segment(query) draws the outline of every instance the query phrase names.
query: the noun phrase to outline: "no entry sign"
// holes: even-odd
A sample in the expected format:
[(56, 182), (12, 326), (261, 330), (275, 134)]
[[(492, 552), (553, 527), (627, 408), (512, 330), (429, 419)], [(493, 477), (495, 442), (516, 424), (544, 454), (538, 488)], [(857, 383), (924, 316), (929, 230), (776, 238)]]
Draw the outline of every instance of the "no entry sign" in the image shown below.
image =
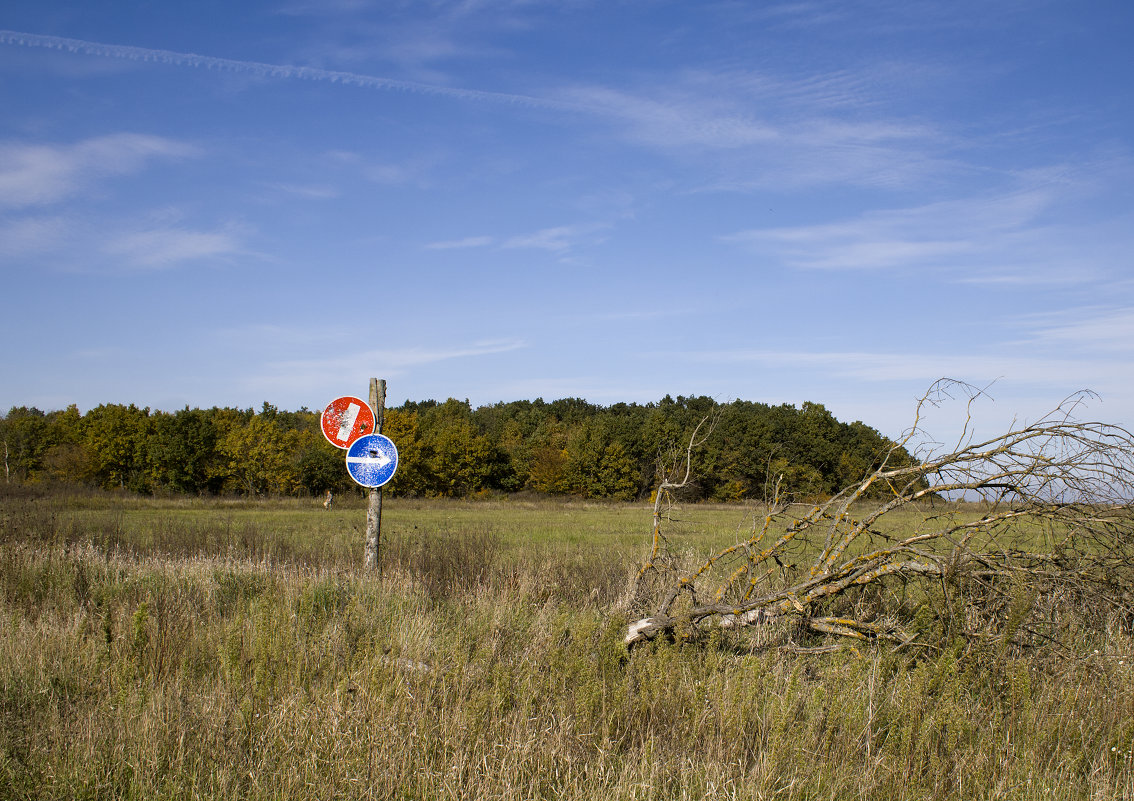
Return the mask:
[(360, 437), (353, 442), (347, 450), (346, 465), (349, 473), (356, 482), (365, 487), (375, 488), (383, 486), (391, 480), (398, 465), (398, 454), (395, 444), (387, 437), (380, 434), (371, 434)]
[(334, 400), (324, 410), (321, 417), (321, 427), (324, 435), (330, 443), (339, 448), (345, 449), (360, 436), (373, 433), (376, 427), (374, 414), (366, 402), (354, 396), (344, 396)]

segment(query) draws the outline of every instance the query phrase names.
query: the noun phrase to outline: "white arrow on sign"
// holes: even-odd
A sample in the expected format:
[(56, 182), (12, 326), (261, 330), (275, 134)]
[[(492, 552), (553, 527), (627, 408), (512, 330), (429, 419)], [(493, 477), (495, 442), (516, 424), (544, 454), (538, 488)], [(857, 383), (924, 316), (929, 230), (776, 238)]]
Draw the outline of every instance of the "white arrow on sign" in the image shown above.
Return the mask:
[(371, 451), (369, 456), (349, 457), (346, 458), (347, 463), (362, 464), (375, 464), (379, 469), (383, 468), (391, 462), (391, 458), (381, 451)]
[(358, 437), (347, 450), (346, 466), (352, 478), (363, 486), (374, 488), (380, 487), (390, 481), (397, 468), (398, 462), (398, 453), (395, 445), (389, 438), (379, 434), (371, 434)]

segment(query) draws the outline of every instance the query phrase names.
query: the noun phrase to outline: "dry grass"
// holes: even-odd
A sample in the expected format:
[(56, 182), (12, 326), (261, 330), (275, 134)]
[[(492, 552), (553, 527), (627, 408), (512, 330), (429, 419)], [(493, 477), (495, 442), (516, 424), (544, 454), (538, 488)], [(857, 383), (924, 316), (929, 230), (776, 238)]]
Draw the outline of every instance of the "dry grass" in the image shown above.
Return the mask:
[[(237, 508), (204, 502), (179, 506), (98, 499), (75, 501), (6, 496), (0, 505), (0, 798), (728, 799), (1134, 798), (1134, 642), (1117, 620), (1082, 627), (1080, 652), (961, 650), (793, 656), (775, 648), (795, 633), (771, 629), (686, 646), (663, 642), (627, 655), (623, 647), (625, 588), (649, 528), (648, 512), (631, 507), (559, 506), (578, 532), (572, 545), (555, 542), (553, 505), (518, 506), (462, 504), (391, 505), (383, 579), (360, 572), (354, 531), (328, 522), (339, 518), (289, 502)], [(639, 513), (640, 550), (630, 548), (627, 519)], [(522, 547), (526, 515), (535, 521), (531, 547)]]

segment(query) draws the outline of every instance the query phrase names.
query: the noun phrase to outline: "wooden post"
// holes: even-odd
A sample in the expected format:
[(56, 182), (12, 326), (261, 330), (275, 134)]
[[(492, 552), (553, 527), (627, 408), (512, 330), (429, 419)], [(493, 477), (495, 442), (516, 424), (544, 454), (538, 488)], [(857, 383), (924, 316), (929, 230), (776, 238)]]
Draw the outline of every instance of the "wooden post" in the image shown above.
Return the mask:
[[(380, 551), (382, 488), (370, 488), (367, 514), (366, 533), (365, 562), (366, 567), (381, 572), (380, 563)], [(381, 433), (383, 425), (386, 384), (384, 379), (371, 378), (369, 389), (369, 406), (374, 414), (376, 429), (373, 433)]]

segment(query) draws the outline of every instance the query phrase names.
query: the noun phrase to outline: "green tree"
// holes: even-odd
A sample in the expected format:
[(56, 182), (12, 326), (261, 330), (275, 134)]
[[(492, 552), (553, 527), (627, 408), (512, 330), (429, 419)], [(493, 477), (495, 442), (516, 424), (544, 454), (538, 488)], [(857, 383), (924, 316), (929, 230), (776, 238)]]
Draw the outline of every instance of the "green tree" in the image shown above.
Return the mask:
[(566, 491), (587, 498), (604, 498), (628, 500), (634, 497), (637, 487), (635, 479), (635, 467), (621, 443), (612, 440), (609, 427), (601, 418), (594, 418), (593, 422), (576, 426), (570, 433), (565, 451), (564, 484)]
[(87, 483), (93, 479), (93, 461), (89, 452), (83, 442), (83, 418), (76, 405), (71, 403), (65, 410), (49, 412), (46, 416), (47, 428), (45, 435), (47, 447), (42, 456), (42, 474), (56, 481), (75, 483)]
[(501, 426), (500, 437), (497, 441), (498, 447), (506, 459), (507, 470), (502, 482), (502, 489), (513, 492), (523, 489), (530, 480), (532, 464), (532, 452), (524, 435), (522, 425), (518, 419), (508, 419)]
[(241, 410), (228, 407), (214, 408), (208, 411), (217, 435), (215, 451), (208, 465), (207, 481), (210, 487), (216, 487), (218, 492), (241, 492), (246, 491), (241, 479), (234, 471), (233, 466), (234, 460), (226, 445), (233, 430), (247, 425), (255, 413), (250, 409)]
[(321, 495), (327, 491), (340, 492), (350, 488), (351, 482), (344, 461), (344, 451), (323, 440), (301, 451), (297, 456), (296, 464), (299, 482), (306, 491), (312, 495)]
[(392, 494), (420, 497), (430, 494), (432, 487), (428, 457), (419, 429), (419, 415), (416, 411), (394, 408), (386, 410), (383, 422), (383, 434), (393, 441), (398, 451), (398, 467), (388, 486)]
[(534, 491), (549, 494), (565, 493), (570, 491), (567, 481), (568, 455), (567, 451), (568, 433), (567, 425), (553, 416), (547, 416), (540, 423), (529, 439), (525, 457), (528, 475), (527, 486)]
[(127, 489), (133, 491), (143, 491), (147, 489), (145, 470), (145, 446), (149, 431), (149, 409), (140, 409), (134, 405), (103, 404), (87, 412), (83, 419), (83, 443), (91, 459), (91, 470), (95, 482), (107, 489)]
[(478, 432), (473, 423), (468, 403), (450, 399), (444, 403), (427, 411), (422, 417), (423, 441), (427, 455), (430, 479), (430, 489), (433, 494), (449, 497), (463, 496), (491, 487), (495, 476), (500, 473), (502, 460), (490, 441)]
[(224, 483), (217, 480), (217, 472), (214, 463), (217, 458), (218, 434), (215, 420), (210, 412), (186, 407), (173, 414), (157, 413), (151, 415), (151, 432), (146, 445), (148, 484), (153, 489), (163, 488), (174, 492), (191, 493), (218, 492)]
[(42, 457), (48, 446), (46, 436), (48, 427), (46, 417), (43, 412), (34, 407), (12, 407), (0, 422), (0, 435), (3, 439), (4, 473), (6, 483), (18, 483), (27, 481), (36, 477), (42, 465)]
[(310, 432), (284, 428), (270, 412), (251, 415), (244, 424), (234, 423), (228, 427), (219, 442), (218, 450), (227, 460), (228, 472), (238, 489), (248, 495), (270, 494), (275, 495), (292, 494), (303, 488), (299, 466), (299, 455), (307, 448), (313, 446), (315, 441)]

